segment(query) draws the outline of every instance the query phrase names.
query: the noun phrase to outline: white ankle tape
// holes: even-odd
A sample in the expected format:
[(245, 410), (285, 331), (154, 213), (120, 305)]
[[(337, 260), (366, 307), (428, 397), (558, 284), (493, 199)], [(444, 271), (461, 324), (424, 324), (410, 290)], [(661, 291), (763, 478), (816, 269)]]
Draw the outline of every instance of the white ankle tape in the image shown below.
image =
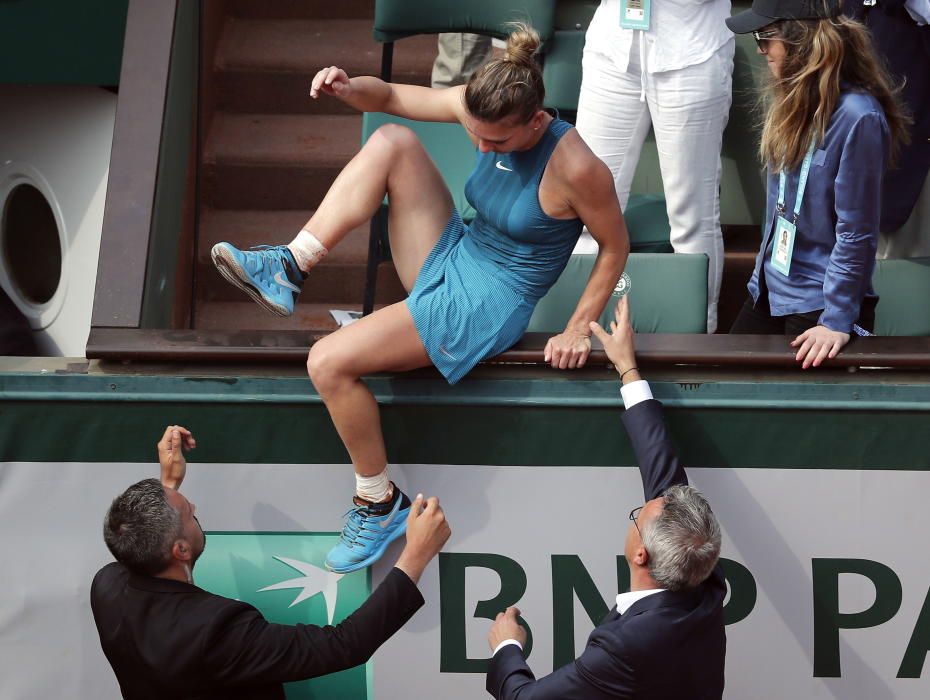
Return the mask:
[(371, 477), (367, 477), (356, 474), (357, 490), (357, 495), (361, 498), (374, 503), (386, 501), (390, 493), (390, 483), (387, 472), (387, 467), (380, 474)]
[(288, 246), (289, 249), (294, 256), (299, 268), (304, 272), (308, 272), (312, 267), (325, 257), (328, 251), (313, 234), (306, 230), (302, 229)]

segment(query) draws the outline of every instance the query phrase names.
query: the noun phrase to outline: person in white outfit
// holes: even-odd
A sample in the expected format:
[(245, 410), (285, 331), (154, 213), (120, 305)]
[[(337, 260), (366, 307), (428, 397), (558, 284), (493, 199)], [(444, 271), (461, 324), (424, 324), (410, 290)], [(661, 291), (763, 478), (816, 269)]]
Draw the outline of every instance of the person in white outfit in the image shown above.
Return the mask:
[[(602, 0), (587, 31), (583, 57), (583, 74), (576, 125), (579, 134), (612, 171), (620, 206), (625, 209), (641, 150), (651, 124), (655, 133), (673, 247), (677, 253), (705, 253), (709, 258), (707, 332), (717, 330), (717, 307), (723, 262), (719, 199), (721, 138), (729, 116), (735, 41), (724, 22), (730, 15), (730, 0)], [(575, 252), (592, 252), (584, 237)], [(620, 24), (628, 25), (648, 25), (648, 29), (632, 29)], [(637, 5), (649, 9), (636, 13)]]

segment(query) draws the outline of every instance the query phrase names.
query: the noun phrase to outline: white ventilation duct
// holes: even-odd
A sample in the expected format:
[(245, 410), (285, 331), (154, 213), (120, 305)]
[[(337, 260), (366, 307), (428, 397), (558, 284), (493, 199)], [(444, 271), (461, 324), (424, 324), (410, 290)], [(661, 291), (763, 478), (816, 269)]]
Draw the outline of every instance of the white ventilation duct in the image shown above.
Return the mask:
[(11, 86), (0, 86), (0, 182), (0, 285), (31, 323), (40, 349), (46, 355), (83, 356), (90, 325), (116, 106), (115, 94), (97, 87)]

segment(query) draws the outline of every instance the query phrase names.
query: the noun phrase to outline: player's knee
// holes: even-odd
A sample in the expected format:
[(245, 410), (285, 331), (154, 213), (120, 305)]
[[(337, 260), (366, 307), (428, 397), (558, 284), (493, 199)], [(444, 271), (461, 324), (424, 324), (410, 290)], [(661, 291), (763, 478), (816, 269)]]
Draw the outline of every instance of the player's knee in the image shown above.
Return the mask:
[(310, 350), (307, 360), (307, 371), (312, 383), (319, 394), (324, 398), (337, 389), (340, 380), (341, 372), (337, 354), (332, 352), (324, 340), (314, 345)]
[(408, 151), (412, 148), (417, 148), (421, 147), (420, 142), (414, 131), (407, 127), (399, 124), (385, 124), (378, 128), (369, 141), (389, 149), (393, 152), (398, 153), (403, 153)]

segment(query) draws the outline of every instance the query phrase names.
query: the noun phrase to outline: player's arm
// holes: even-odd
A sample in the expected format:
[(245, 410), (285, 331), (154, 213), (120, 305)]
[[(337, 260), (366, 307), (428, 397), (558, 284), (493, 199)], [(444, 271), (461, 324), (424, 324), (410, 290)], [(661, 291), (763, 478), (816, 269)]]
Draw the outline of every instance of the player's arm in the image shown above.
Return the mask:
[(563, 332), (550, 339), (544, 351), (544, 360), (553, 367), (564, 369), (584, 366), (590, 351), (590, 323), (599, 318), (624, 268), (629, 252), (629, 237), (617, 199), (612, 176), (606, 165), (592, 153), (574, 131), (563, 137), (573, 148), (558, 159), (556, 174), (565, 212), (572, 213), (583, 221), (599, 246), (598, 254), (585, 288)]
[(332, 66), (320, 70), (312, 80), (310, 91), (311, 98), (317, 99), (322, 95), (332, 96), (363, 112), (382, 112), (418, 121), (443, 122), (461, 122), (464, 115), (463, 86), (444, 89), (439, 89), (385, 82), (378, 78), (370, 76), (349, 77), (340, 67)]

